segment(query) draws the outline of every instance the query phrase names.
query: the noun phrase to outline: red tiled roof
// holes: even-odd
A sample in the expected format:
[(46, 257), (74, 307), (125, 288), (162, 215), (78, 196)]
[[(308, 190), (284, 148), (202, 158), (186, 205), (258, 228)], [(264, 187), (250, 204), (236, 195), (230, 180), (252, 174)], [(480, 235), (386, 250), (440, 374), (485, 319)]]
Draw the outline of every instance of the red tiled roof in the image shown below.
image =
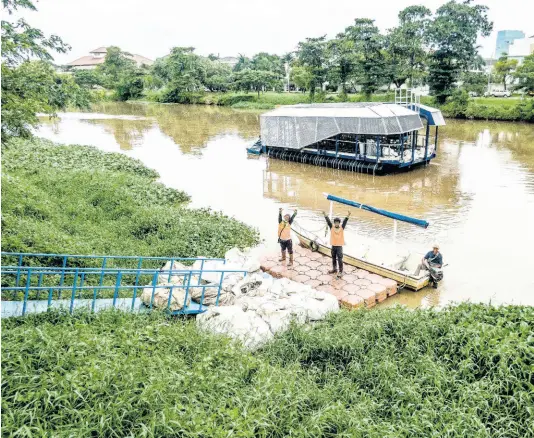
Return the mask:
[(107, 53), (107, 47), (103, 46), (98, 48), (88, 53)]
[[(66, 64), (68, 66), (90, 66), (102, 64), (105, 60), (105, 57), (84, 56), (73, 61)], [(140, 65), (142, 64), (151, 65), (154, 63), (151, 59), (144, 57), (140, 55), (134, 55), (128, 56), (128, 57), (133, 60)], [(95, 53), (94, 51), (90, 53)]]
[(73, 61), (66, 64), (68, 66), (85, 66), (102, 64), (105, 60), (105, 57), (95, 58), (97, 57), (89, 56), (84, 56), (82, 57), (77, 59)]

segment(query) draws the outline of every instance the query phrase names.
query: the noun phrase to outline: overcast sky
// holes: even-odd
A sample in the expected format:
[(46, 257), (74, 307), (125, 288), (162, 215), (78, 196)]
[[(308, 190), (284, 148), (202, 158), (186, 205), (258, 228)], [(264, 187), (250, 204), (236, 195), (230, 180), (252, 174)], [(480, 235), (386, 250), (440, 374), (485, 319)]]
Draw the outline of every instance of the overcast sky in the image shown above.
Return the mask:
[[(168, 53), (172, 46), (194, 46), (199, 55), (218, 54), (222, 56), (235, 56), (239, 53), (249, 56), (261, 51), (280, 54), (294, 50), (298, 42), (305, 38), (325, 35), (332, 37), (349, 25), (358, 17), (375, 19), (378, 27), (383, 30), (397, 25), (397, 13), (405, 7), (415, 4), (424, 4), (433, 11), (442, 4), (445, 0), (337, 0), (321, 1), (305, 0), (150, 0), (39, 0), (36, 4), (38, 11), (23, 14), (30, 24), (49, 34), (55, 33), (73, 47), (69, 54), (56, 56), (56, 62), (62, 64), (73, 60), (100, 46), (116, 45), (127, 51), (155, 59)], [(534, 34), (534, 0), (475, 0), (490, 7), (489, 15), (494, 24), (494, 31), (491, 37), (481, 40), (481, 54), (485, 57), (492, 56), (495, 47), (496, 31), (504, 29), (516, 29), (524, 31), (528, 35)]]

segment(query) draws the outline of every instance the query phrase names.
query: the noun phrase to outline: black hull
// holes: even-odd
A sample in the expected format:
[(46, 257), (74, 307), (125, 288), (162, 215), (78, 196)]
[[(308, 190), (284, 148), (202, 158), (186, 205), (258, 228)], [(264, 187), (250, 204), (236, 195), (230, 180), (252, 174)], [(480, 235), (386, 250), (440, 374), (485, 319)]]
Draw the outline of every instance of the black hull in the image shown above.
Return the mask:
[(410, 165), (406, 162), (405, 165), (388, 163), (379, 163), (355, 159), (339, 158), (326, 156), (291, 150), (275, 149), (268, 149), (267, 155), (271, 158), (280, 159), (285, 161), (289, 161), (335, 169), (375, 175), (384, 175), (405, 172), (424, 165), (428, 164), (430, 160), (417, 162)]

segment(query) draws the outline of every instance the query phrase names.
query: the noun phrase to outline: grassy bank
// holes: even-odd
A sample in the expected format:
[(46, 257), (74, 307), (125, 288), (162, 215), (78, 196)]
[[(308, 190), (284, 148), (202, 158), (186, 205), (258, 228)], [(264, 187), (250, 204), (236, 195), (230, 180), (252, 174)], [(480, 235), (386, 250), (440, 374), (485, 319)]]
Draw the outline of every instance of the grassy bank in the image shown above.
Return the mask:
[[(445, 116), (451, 118), (512, 121), (519, 121), (534, 122), (534, 99), (528, 98), (522, 100), (518, 98), (470, 98), (459, 108), (453, 101), (443, 105), (438, 105), (432, 97), (422, 96), (421, 103), (440, 108)], [(272, 109), (279, 105), (286, 105), (310, 102), (309, 95), (302, 93), (286, 93), (266, 92), (259, 95), (252, 93), (244, 93), (229, 92), (225, 93), (193, 93), (182, 95), (180, 102), (174, 103), (218, 105), (241, 109)], [(344, 96), (334, 93), (318, 93), (315, 98), (315, 102), (333, 103), (338, 102), (362, 102), (367, 101), (390, 102), (394, 101), (394, 93), (373, 94), (370, 99), (360, 94), (351, 94)], [(161, 95), (157, 92), (150, 92), (142, 99), (156, 102), (160, 101)]]
[(74, 316), (54, 314), (2, 320), (2, 425), (5, 436), (75, 436), (288, 437), (534, 437), (533, 345), (534, 309), (526, 307), (493, 307), (478, 305), (462, 305), (441, 311), (392, 309), (369, 311), (343, 312), (311, 327), (294, 327), (254, 355), (223, 339), (197, 332), (193, 322), (169, 319), (157, 314), (137, 315), (110, 313)]
[[(267, 92), (258, 94), (254, 93), (231, 92), (221, 93), (213, 92), (214, 93), (194, 93), (184, 94), (181, 101), (174, 103), (216, 105), (247, 109), (272, 109), (280, 105), (289, 105), (303, 103), (310, 103), (310, 99), (308, 93), (287, 93)], [(327, 103), (348, 101), (353, 102), (367, 101), (364, 95), (356, 94), (351, 94), (343, 97), (336, 93), (317, 93), (313, 102), (323, 102)], [(394, 93), (387, 94), (376, 94), (371, 96), (371, 101), (394, 101)], [(160, 93), (156, 92), (150, 92), (143, 97), (144, 100), (158, 102), (162, 102)]]
[(2, 147), (2, 251), (54, 253), (192, 257), (201, 255), (219, 257), (228, 249), (235, 246), (244, 247), (253, 245), (259, 241), (257, 232), (244, 224), (221, 214), (204, 209), (187, 209), (188, 195), (157, 182), (158, 174), (145, 166), (139, 161), (117, 153), (104, 153), (92, 147), (72, 145), (60, 146), (41, 139), (27, 140), (15, 139)]

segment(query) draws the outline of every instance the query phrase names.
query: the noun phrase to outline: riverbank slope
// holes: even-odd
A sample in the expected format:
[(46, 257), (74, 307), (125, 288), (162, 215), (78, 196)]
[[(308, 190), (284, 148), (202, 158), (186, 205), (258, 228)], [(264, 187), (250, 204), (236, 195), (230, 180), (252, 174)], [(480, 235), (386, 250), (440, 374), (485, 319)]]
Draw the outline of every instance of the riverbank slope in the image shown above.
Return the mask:
[(3, 169), (2, 178), (2, 251), (44, 253), (190, 257), (199, 256), (222, 257), (227, 250), (237, 246), (241, 248), (253, 246), (259, 242), (258, 232), (243, 223), (208, 209), (187, 209), (189, 197), (186, 193), (165, 186), (157, 181), (158, 173), (146, 167), (139, 161), (118, 153), (104, 153), (93, 147), (76, 145), (61, 146), (42, 139), (14, 139), (2, 146)]
[(31, 430), (34, 435), (83, 436), (263, 436), (336, 437), (341, 436), (400, 437), (534, 436), (534, 393), (532, 389), (532, 333), (534, 329), (534, 310), (530, 307), (463, 304), (440, 311), (395, 309), (333, 313), (326, 321), (310, 326), (295, 326), (258, 352), (252, 354), (225, 338), (199, 331), (193, 321), (171, 319), (157, 313), (140, 315), (113, 312), (71, 315), (52, 313), (2, 321), (2, 428), (10, 436), (21, 430)]

